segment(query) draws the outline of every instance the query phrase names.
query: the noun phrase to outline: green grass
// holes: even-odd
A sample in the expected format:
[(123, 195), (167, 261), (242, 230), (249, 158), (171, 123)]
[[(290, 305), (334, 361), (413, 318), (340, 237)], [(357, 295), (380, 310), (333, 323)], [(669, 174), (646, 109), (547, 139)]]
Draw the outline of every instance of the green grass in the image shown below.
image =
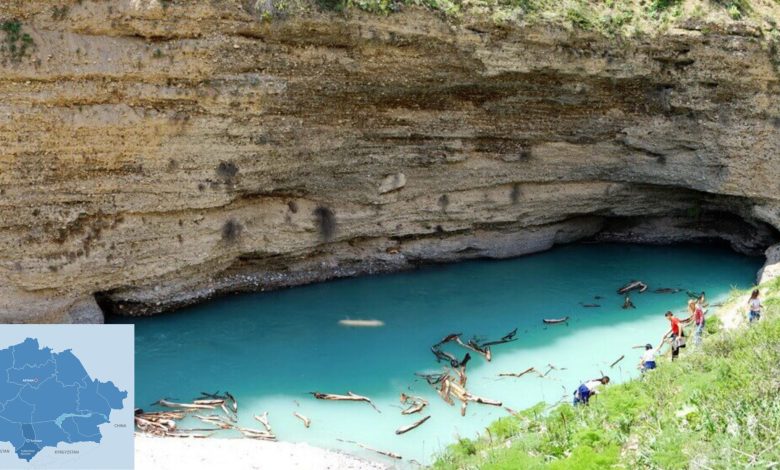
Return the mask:
[[(661, 469), (706, 468), (766, 468), (780, 462), (780, 446), (776, 445), (780, 429), (780, 278), (761, 286), (764, 297), (765, 316), (758, 324), (734, 330), (722, 330), (716, 316), (708, 319), (708, 335), (698, 351), (689, 346), (677, 361), (660, 360), (659, 368), (640, 379), (608, 387), (586, 407), (575, 408), (567, 404), (559, 405), (546, 414), (544, 403), (490, 424), (484, 437), (473, 440), (463, 439), (446, 450), (432, 467), (438, 469), (508, 469), (517, 468), (542, 469), (655, 468)], [(734, 292), (735, 299), (747, 292)]]

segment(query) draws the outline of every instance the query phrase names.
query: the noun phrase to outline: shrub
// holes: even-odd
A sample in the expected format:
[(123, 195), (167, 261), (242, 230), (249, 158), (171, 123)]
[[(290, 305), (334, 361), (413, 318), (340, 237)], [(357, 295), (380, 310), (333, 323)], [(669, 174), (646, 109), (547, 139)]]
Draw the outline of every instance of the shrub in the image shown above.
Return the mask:
[(21, 22), (17, 20), (9, 20), (0, 24), (0, 28), (4, 33), (5, 37), (0, 49), (4, 56), (15, 62), (19, 62), (28, 55), (30, 51), (34, 46), (34, 42), (32, 38), (29, 34), (23, 32), (23, 28)]

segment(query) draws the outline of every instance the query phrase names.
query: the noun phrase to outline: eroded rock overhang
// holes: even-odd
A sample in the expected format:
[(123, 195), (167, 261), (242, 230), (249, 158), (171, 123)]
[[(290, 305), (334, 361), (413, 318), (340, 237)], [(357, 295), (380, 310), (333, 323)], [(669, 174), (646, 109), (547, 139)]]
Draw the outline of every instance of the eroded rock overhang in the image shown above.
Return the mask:
[(419, 263), (518, 255), (585, 238), (653, 242), (724, 238), (738, 250), (759, 251), (774, 242), (774, 227), (780, 227), (778, 52), (761, 36), (747, 30), (671, 30), (656, 37), (617, 40), (551, 26), (515, 27), (451, 23), (414, 7), (391, 17), (317, 15), (263, 23), (237, 1), (224, 0), (166, 12), (133, 8), (130, 1), (109, 12), (102, 3), (85, 1), (65, 20), (53, 21), (48, 7), (0, 5), (0, 13), (20, 18), (37, 45), (33, 56), (9, 67), (0, 84), (4, 113), (0, 113), (0, 233), (0, 319), (4, 321), (80, 321), (95, 312), (90, 303), (73, 304), (97, 293), (109, 310), (131, 314), (159, 312), (225, 292), (264, 289), (351, 275), (408, 268)]

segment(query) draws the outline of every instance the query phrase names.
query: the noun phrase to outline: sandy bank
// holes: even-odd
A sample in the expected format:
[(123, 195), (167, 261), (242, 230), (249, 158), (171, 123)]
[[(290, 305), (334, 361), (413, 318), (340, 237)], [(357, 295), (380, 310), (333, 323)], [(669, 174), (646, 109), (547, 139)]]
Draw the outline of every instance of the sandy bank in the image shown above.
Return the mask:
[(387, 465), (368, 461), (342, 453), (323, 449), (300, 443), (270, 442), (245, 439), (227, 439), (211, 438), (203, 439), (181, 438), (161, 438), (135, 435), (135, 467), (140, 470), (176, 470), (185, 469), (190, 470), (223, 468), (232, 470), (251, 469), (338, 469), (371, 470), (393, 468)]

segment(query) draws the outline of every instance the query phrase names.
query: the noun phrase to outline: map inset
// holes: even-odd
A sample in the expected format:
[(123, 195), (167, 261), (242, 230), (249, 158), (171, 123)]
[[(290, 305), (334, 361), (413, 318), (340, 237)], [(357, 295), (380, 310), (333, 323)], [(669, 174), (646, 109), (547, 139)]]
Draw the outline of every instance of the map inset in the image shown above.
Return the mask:
[(69, 349), (56, 353), (47, 347), (40, 347), (38, 339), (29, 337), (22, 342), (0, 350), (0, 442), (10, 442), (19, 458), (30, 462), (44, 447), (57, 447), (60, 443), (100, 442), (103, 436), (98, 426), (110, 422), (111, 410), (121, 410), (127, 405), (128, 392), (121, 390), (110, 381), (104, 382), (91, 378), (79, 359)]

